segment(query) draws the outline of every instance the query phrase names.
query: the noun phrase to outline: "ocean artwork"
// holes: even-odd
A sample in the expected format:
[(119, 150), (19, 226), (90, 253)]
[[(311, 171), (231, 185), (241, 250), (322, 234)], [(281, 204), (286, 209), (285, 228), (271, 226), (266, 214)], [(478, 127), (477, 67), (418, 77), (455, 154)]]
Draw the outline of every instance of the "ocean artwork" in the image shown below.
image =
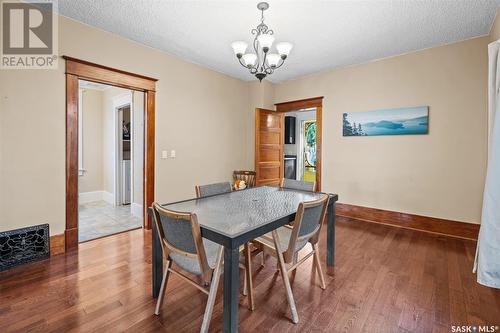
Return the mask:
[(419, 107), (415, 107), (392, 109), (386, 109), (362, 112), (346, 113), (343, 114), (343, 136), (365, 136), (417, 134), (428, 134), (428, 123), (429, 117), (428, 106), (423, 106)]

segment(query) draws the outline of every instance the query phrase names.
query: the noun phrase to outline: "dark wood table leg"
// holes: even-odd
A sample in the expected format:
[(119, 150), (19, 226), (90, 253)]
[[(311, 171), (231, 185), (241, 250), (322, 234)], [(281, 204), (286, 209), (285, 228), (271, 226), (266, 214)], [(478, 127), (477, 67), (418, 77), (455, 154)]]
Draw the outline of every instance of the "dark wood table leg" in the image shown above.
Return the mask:
[(223, 332), (238, 332), (238, 315), (239, 293), (239, 248), (232, 249), (225, 247), (224, 250), (224, 279), (223, 302)]
[(158, 297), (161, 285), (163, 273), (163, 255), (160, 241), (157, 228), (155, 223), (153, 223), (152, 228), (152, 294), (154, 298)]
[(335, 258), (335, 202), (329, 204), (327, 211), (327, 267), (333, 266)]

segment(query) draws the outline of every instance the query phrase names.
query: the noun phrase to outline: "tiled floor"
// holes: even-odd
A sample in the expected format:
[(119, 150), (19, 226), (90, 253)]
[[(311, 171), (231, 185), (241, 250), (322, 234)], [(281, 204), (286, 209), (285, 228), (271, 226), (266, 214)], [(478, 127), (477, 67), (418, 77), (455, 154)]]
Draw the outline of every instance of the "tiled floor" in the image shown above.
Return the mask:
[(85, 241), (117, 233), (128, 230), (137, 228), (142, 226), (142, 219), (132, 215), (130, 205), (122, 206), (113, 206), (104, 201), (98, 201), (79, 205), (79, 242)]

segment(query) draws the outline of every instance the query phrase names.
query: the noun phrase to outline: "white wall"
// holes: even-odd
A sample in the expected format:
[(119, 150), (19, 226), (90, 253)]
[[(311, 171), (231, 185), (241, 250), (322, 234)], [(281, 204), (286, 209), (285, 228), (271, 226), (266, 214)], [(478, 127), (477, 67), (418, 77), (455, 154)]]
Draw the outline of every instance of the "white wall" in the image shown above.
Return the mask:
[(103, 126), (102, 122), (103, 118), (103, 94), (100, 90), (82, 89), (82, 106), (83, 148), (83, 167), (85, 170), (82, 175), (78, 177), (78, 192), (81, 193), (98, 191), (102, 191), (103, 187), (103, 180), (102, 167), (103, 161), (102, 130)]
[(131, 90), (115, 87), (111, 87), (104, 90), (102, 102), (103, 102), (103, 120), (102, 122), (103, 126), (102, 130), (103, 162), (102, 166), (103, 174), (103, 191), (104, 191), (114, 196), (115, 188), (114, 189), (115, 183), (114, 184), (115, 176), (115, 161), (117, 157), (115, 132), (116, 112), (114, 103), (116, 98), (117, 98), (131, 94)]

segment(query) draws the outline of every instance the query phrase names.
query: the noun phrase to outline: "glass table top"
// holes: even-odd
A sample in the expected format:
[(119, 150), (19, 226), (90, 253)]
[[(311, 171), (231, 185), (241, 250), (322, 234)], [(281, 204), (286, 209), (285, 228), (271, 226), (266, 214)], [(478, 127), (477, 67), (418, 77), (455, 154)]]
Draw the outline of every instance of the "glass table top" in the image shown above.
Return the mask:
[(235, 191), (225, 194), (202, 198), (189, 200), (181, 202), (163, 205), (167, 209), (179, 212), (187, 212), (196, 213), (201, 228), (206, 228), (231, 238), (233, 238), (266, 224), (291, 215), (295, 213), (300, 202), (316, 200), (322, 198), (326, 194), (309, 192), (298, 191), (266, 186), (256, 187), (241, 191)]

